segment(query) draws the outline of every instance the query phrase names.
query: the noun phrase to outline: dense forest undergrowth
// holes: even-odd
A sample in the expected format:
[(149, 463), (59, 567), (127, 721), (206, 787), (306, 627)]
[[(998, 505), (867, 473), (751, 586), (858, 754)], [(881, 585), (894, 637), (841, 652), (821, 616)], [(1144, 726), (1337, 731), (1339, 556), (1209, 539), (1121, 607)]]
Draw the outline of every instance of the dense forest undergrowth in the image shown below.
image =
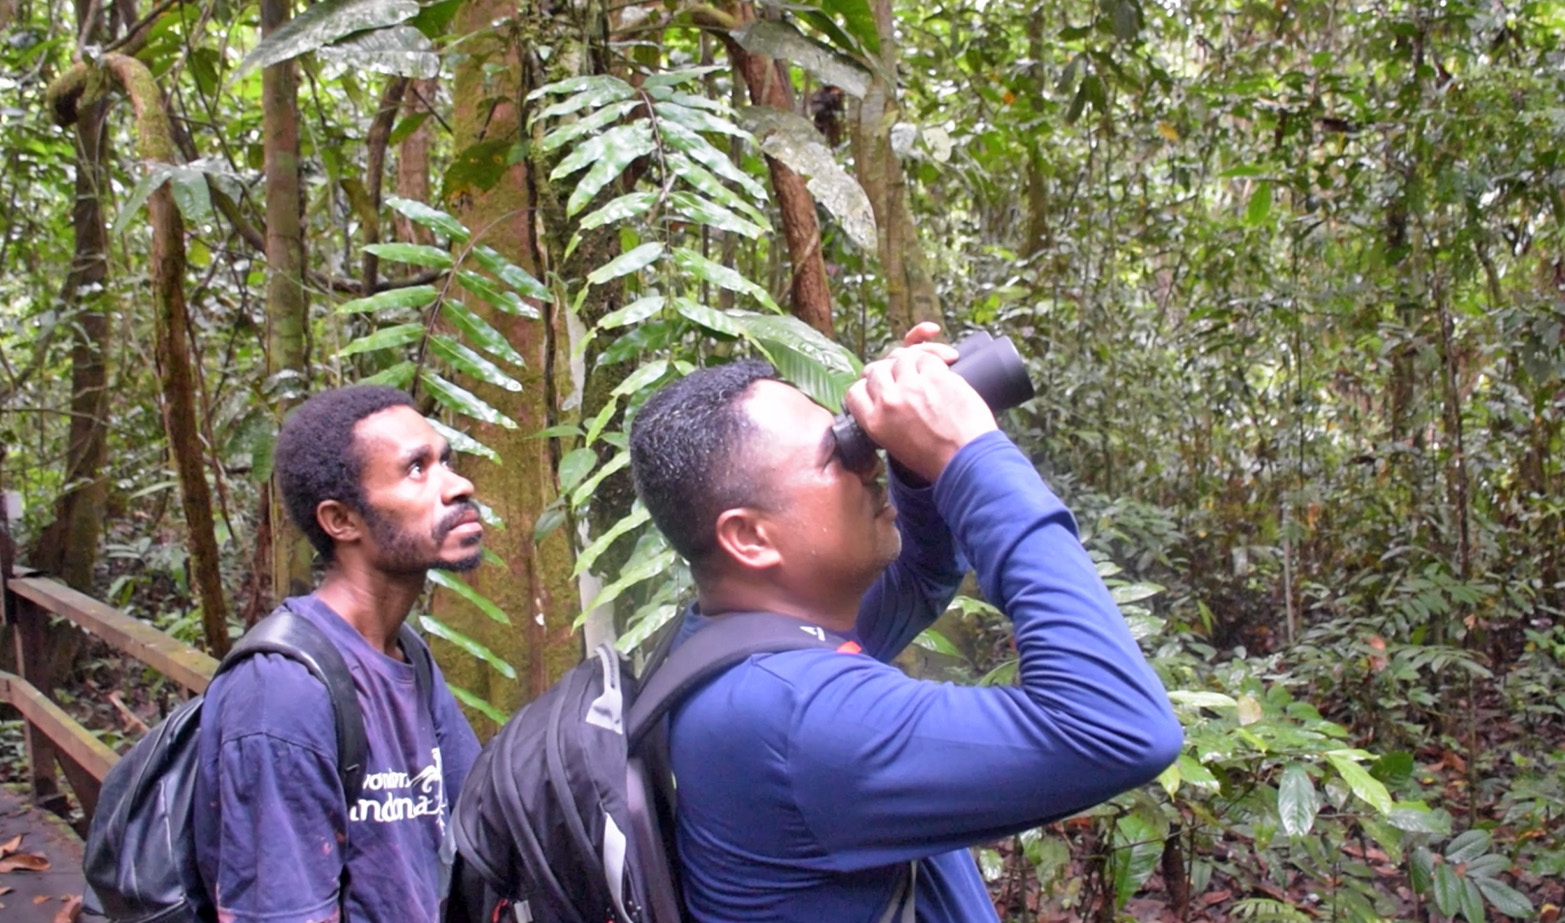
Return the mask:
[[(1040, 393), (1002, 423), (1077, 514), (1082, 535), (1186, 723), (1185, 753), (1156, 784), (1053, 827), (978, 850), (1004, 920), (1557, 920), (1565, 897), (1565, 457), (1564, 4), (1314, 0), (1269, 4), (1072, 0), (1049, 8), (973, 0), (521, 4), (499, 0), (167, 0), (0, 0), (0, 484), (22, 507), (10, 529), (23, 561), (216, 653), (278, 599), (311, 584), (309, 554), (271, 494), (270, 453), (278, 419), (309, 390), (364, 379), (407, 387), (455, 446), (492, 524), (489, 562), (466, 581), (442, 575), (417, 617), (482, 734), (605, 636), (632, 650), (677, 610), (689, 576), (634, 502), (625, 469), (626, 424), (651, 389), (694, 365), (759, 354), (829, 407), (869, 359), (920, 319), (1014, 338)], [(61, 701), (119, 748), (175, 701), (168, 684), (61, 625), (50, 648)], [(908, 670), (958, 683), (1008, 683), (1015, 669), (1006, 621), (972, 591), (905, 658)], [(14, 782), (18, 732), (6, 723), (0, 772)]]

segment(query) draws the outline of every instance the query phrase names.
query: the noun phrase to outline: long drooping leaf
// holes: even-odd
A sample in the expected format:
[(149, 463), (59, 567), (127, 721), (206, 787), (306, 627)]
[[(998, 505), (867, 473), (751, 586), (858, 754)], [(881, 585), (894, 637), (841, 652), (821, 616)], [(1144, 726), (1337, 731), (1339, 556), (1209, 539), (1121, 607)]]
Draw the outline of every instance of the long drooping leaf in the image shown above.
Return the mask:
[(461, 704), (482, 714), (498, 726), (503, 726), (509, 718), (507, 714), (483, 699), (462, 687), (448, 683), (448, 687), (454, 698)]
[(497, 452), (467, 434), (446, 425), (435, 418), (428, 416), (427, 421), (448, 443), (453, 451), (483, 457), (498, 465), (503, 465), (503, 461)]
[(406, 345), (417, 341), (423, 336), (426, 328), (422, 322), (413, 322), (379, 329), (367, 335), (354, 340), (338, 351), (337, 355), (341, 357)]
[(485, 401), (463, 388), (426, 369), (420, 373), (419, 380), (432, 396), (445, 407), (484, 423), (501, 426), (508, 429), (517, 428), (517, 424)]
[(841, 407), (847, 390), (858, 379), (861, 370), (857, 359), (845, 349), (798, 319), (787, 315), (756, 315), (741, 316), (739, 322), (750, 338), (759, 344), (783, 377), (821, 405), (834, 410)]
[[(606, 156), (613, 156), (617, 149), (627, 146), (642, 152), (635, 157), (653, 150), (651, 127), (645, 120), (615, 127), (604, 133), (590, 138), (560, 161), (550, 173), (549, 180), (559, 180), (581, 169), (594, 165)], [(634, 157), (623, 160), (627, 165)]]
[(748, 141), (751, 140), (750, 133), (728, 120), (710, 112), (669, 103), (658, 102), (653, 108), (663, 120), (660, 125), (672, 122), (696, 132), (722, 134)]
[(321, 46), (316, 52), (323, 58), (365, 71), (428, 80), (437, 77), (440, 71), (440, 60), (430, 39), (413, 26), (397, 25), (356, 35), (334, 44)]
[(682, 270), (714, 285), (743, 294), (748, 294), (770, 310), (780, 313), (781, 309), (763, 287), (751, 281), (735, 270), (711, 260), (692, 250), (680, 248), (673, 252), (674, 264)]
[(466, 290), (506, 314), (534, 319), (539, 318), (539, 311), (522, 301), (519, 295), (495, 285), (491, 280), (472, 270), (458, 269), (456, 275), (457, 281)]
[(807, 37), (784, 20), (756, 19), (729, 34), (747, 51), (793, 62), (818, 78), (822, 84), (837, 86), (849, 95), (862, 100), (869, 87), (871, 76), (861, 64), (846, 55)]
[(581, 551), (577, 559), (571, 576), (576, 577), (589, 571), (593, 564), (609, 546), (622, 535), (650, 520), (650, 514), (639, 501), (634, 504), (630, 512), (615, 523), (603, 534)]
[(361, 383), (383, 385), (400, 389), (405, 387), (414, 379), (419, 367), (410, 361), (402, 361), (380, 372), (362, 379)]
[(424, 631), (456, 646), (487, 663), (506, 678), (514, 680), (516, 676), (515, 669), (486, 646), (440, 621), (426, 615), (420, 615), (420, 625)]
[(431, 582), (456, 594), (472, 604), (493, 621), (508, 626), (513, 624), (506, 613), (498, 606), (455, 575), (438, 569), (428, 571), (428, 577)]
[(453, 264), (453, 258), (449, 252), (432, 246), (408, 243), (379, 243), (364, 246), (364, 251), (375, 255), (383, 260), (399, 262), (436, 269), (449, 269)]
[(463, 334), (469, 341), (490, 354), (519, 368), (527, 366), (524, 357), (514, 349), (502, 334), (459, 302), (447, 298), (441, 305), (441, 315)]
[(601, 329), (609, 329), (638, 322), (654, 315), (662, 310), (666, 301), (665, 296), (653, 294), (641, 298), (601, 318), (596, 325)]
[(459, 371), (478, 380), (514, 393), (522, 391), (522, 384), (495, 365), (466, 346), (444, 335), (437, 334), (430, 337), (429, 344), (430, 351)]
[(416, 15), (420, 8), (415, 0), (323, 0), (307, 7), (297, 16), (262, 40), (243, 60), (236, 74), (237, 80), (253, 69), (267, 67), (318, 49), (336, 40), (354, 33), (398, 24)]
[(767, 225), (768, 220), (763, 212), (746, 199), (740, 196), (727, 186), (706, 168), (696, 163), (683, 153), (673, 152), (666, 158), (671, 171), (682, 180), (708, 196), (714, 201), (742, 212), (758, 224)]
[(676, 562), (678, 556), (671, 550), (665, 550), (628, 565), (621, 573), (618, 579), (604, 587), (587, 607), (586, 612), (608, 605), (628, 589), (666, 570)]
[(386, 198), (386, 204), (415, 223), (441, 234), (454, 241), (465, 242), (469, 239), (470, 233), (459, 221), (447, 213), (434, 208), (416, 200), (395, 196)]
[(422, 308), (435, 300), (439, 293), (434, 286), (426, 284), (386, 290), (370, 296), (352, 300), (339, 305), (335, 311), (340, 314), (359, 313), (374, 313), (384, 310), (396, 308)]
[[(588, 205), (603, 188), (622, 174), (632, 161), (655, 151), (656, 145), (650, 134), (650, 128), (644, 122), (633, 126), (624, 126), (638, 131), (629, 131), (594, 162), (591, 168), (572, 192), (567, 203), (567, 216), (573, 216)], [(609, 134), (620, 131), (614, 128)]]
[(590, 230), (608, 224), (624, 221), (645, 213), (658, 199), (658, 193), (651, 191), (638, 191), (619, 196), (584, 216), (579, 223), (580, 230)]
[(710, 331), (724, 336), (739, 337), (743, 335), (743, 329), (738, 321), (726, 313), (701, 304), (689, 298), (679, 297), (674, 300), (674, 306), (680, 315)]
[(725, 70), (724, 66), (710, 65), (702, 67), (693, 67), (667, 71), (648, 76), (643, 83), (643, 87), (647, 89), (677, 86), (693, 82), (710, 73), (714, 73)]
[(1362, 751), (1334, 750), (1323, 754), (1330, 763), (1336, 768), (1355, 796), (1382, 814), (1389, 815), (1392, 809), (1392, 803), (1390, 795), (1383, 783), (1372, 777), (1369, 773), (1355, 758)]
[(757, 200), (764, 201), (768, 198), (765, 188), (751, 176), (735, 166), (724, 152), (720, 151), (698, 133), (672, 121), (666, 121), (660, 125), (660, 133), (667, 144), (675, 150), (684, 152), (693, 160), (722, 178), (736, 183)]
[(534, 91), (527, 97), (529, 101), (547, 95), (575, 94), (563, 101), (549, 106), (530, 117), (529, 127), (541, 120), (568, 115), (583, 109), (599, 107), (611, 102), (628, 98), (635, 94), (634, 88), (616, 77), (605, 75), (593, 75), (568, 79), (544, 86)]
[(623, 254), (589, 274), (587, 278), (588, 285), (597, 285), (643, 269), (661, 257), (665, 251), (664, 243), (653, 241), (639, 246)]
[(1313, 826), (1318, 808), (1316, 791), (1308, 773), (1302, 765), (1290, 764), (1284, 771), (1278, 790), (1278, 812), (1284, 832), (1291, 836), (1307, 835)]
[(667, 374), (670, 364), (669, 360), (663, 359), (654, 360), (639, 368), (613, 389), (612, 395), (618, 397), (630, 395), (651, 385)]
[(683, 191), (676, 191), (669, 196), (670, 205), (675, 212), (691, 219), (697, 223), (752, 239), (759, 239), (767, 233), (766, 229), (755, 223), (706, 198)]
[(552, 130), (540, 142), (538, 148), (541, 152), (548, 153), (587, 135), (595, 133), (619, 120), (644, 103), (639, 99), (626, 99), (611, 105), (607, 105), (580, 119)]
[(754, 134), (764, 152), (808, 179), (808, 189), (837, 219), (845, 231), (860, 247), (873, 252), (876, 248), (876, 227), (873, 209), (863, 188), (843, 170), (812, 124), (794, 113), (766, 106), (753, 106), (740, 111), (740, 119)]
[(620, 451), (589, 478), (575, 489), (571, 496), (572, 508), (579, 508), (590, 497), (594, 494), (598, 486), (608, 477), (628, 466), (630, 458), (628, 451)]
[(540, 281), (525, 270), (511, 262), (492, 248), (484, 245), (472, 247), (469, 253), (480, 265), (508, 285), (524, 296), (546, 301), (552, 297), (550, 290)]
[(153, 162), (145, 165), (146, 171), (133, 188), (119, 212), (111, 231), (114, 236), (121, 234), (131, 218), (143, 207), (152, 193), (171, 178), (172, 165), (163, 163)]

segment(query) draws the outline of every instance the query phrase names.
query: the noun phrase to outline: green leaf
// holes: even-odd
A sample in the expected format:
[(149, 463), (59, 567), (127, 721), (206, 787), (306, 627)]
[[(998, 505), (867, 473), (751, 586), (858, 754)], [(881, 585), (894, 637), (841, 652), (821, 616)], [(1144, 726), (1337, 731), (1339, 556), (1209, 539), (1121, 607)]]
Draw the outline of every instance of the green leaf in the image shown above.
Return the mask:
[(1146, 583), (1135, 583), (1137, 584), (1122, 585), (1111, 588), (1111, 596), (1115, 603), (1122, 605), (1139, 601), (1156, 595), (1165, 591), (1166, 589), (1156, 584)]
[(501, 608), (454, 574), (438, 569), (432, 569), (427, 574), (431, 582), (454, 593), (470, 603), (490, 619), (502, 625), (510, 626), (512, 622)]
[[(602, 134), (593, 136), (572, 151), (556, 165), (549, 175), (551, 181), (562, 179), (605, 158), (624, 147), (640, 151), (636, 157), (651, 152), (655, 147), (652, 137), (651, 127), (645, 120), (618, 126)], [(633, 160), (633, 156), (622, 160), (621, 167)]]
[(486, 701), (480, 698), (466, 689), (448, 682), (447, 687), (457, 701), (463, 705), (482, 714), (497, 725), (502, 726), (510, 719), (507, 715)]
[(448, 299), (441, 305), (441, 315), (471, 342), (492, 355), (517, 367), (526, 367), (525, 359), (509, 343), (502, 334), (459, 302)]
[(467, 347), (444, 335), (436, 334), (429, 339), (429, 348), (432, 353), (447, 362), (455, 369), (478, 380), (514, 393), (522, 392), (523, 385), (497, 366)]
[(639, 246), (617, 257), (588, 275), (587, 279), (588, 285), (598, 285), (641, 270), (651, 264), (664, 254), (664, 243), (653, 241)]
[(1144, 885), (1156, 869), (1163, 850), (1163, 834), (1140, 813), (1132, 813), (1119, 818), (1115, 825), (1112, 860), (1115, 886), (1116, 906), (1123, 906), (1126, 900)]
[(440, 70), (440, 60), (430, 39), (412, 25), (397, 25), (387, 28), (381, 28), (352, 36), (332, 45), (326, 45), (316, 49), (323, 59), (334, 61), (358, 70), (428, 80), (438, 77)]
[(1245, 213), (1244, 222), (1246, 226), (1257, 226), (1264, 222), (1270, 213), (1272, 205), (1272, 184), (1268, 181), (1259, 182), (1252, 193)]
[(529, 439), (566, 438), (580, 438), (583, 434), (581, 427), (573, 424), (559, 424), (542, 429), (531, 435)]
[(208, 219), (212, 214), (210, 195), (205, 175), (201, 171), (185, 167), (176, 167), (171, 170), (171, 191), (184, 220), (193, 225)]
[(1389, 815), (1392, 809), (1392, 803), (1390, 795), (1383, 783), (1373, 778), (1354, 758), (1355, 751), (1335, 750), (1324, 752), (1324, 756), (1338, 771), (1354, 795), (1382, 814)]
[(873, 208), (863, 187), (843, 169), (812, 123), (793, 112), (764, 106), (751, 106), (741, 111), (740, 116), (745, 125), (753, 131), (763, 151), (808, 179), (807, 187), (817, 200), (829, 210), (857, 245), (872, 253), (877, 249), (877, 229)]
[(1304, 767), (1296, 763), (1285, 768), (1278, 792), (1278, 811), (1284, 831), (1290, 836), (1305, 836), (1312, 829), (1318, 808), (1317, 796), (1313, 783)]
[(669, 196), (670, 205), (675, 212), (691, 219), (696, 223), (727, 232), (735, 233), (750, 239), (758, 239), (768, 234), (767, 230), (754, 222), (741, 217), (728, 209), (708, 199), (683, 191), (676, 191)]
[(481, 266), (503, 282), (524, 296), (547, 302), (552, 299), (553, 295), (549, 288), (525, 270), (511, 262), (491, 247), (484, 245), (472, 247), (469, 253)]
[(559, 486), (562, 493), (567, 492), (576, 486), (590, 473), (597, 463), (596, 453), (591, 448), (577, 448), (566, 454), (561, 460), (558, 470)]
[(660, 72), (647, 76), (642, 85), (644, 89), (650, 89), (683, 85), (698, 80), (708, 74), (729, 70), (724, 65), (710, 65), (699, 67), (690, 67)]
[(1513, 918), (1524, 919), (1532, 917), (1534, 910), (1531, 900), (1525, 895), (1508, 885), (1494, 878), (1477, 878), (1475, 883), (1483, 896), (1496, 911)]
[(426, 369), (419, 373), (419, 380), (434, 398), (444, 406), (481, 422), (513, 429), (518, 427), (515, 422), (472, 393)]
[(680, 269), (714, 285), (736, 292), (747, 294), (775, 313), (781, 313), (781, 309), (763, 287), (751, 281), (735, 270), (711, 260), (692, 250), (680, 248), (673, 252), (675, 265)]
[(851, 57), (805, 36), (789, 23), (781, 20), (757, 19), (730, 33), (740, 46), (750, 52), (795, 63), (816, 77), (822, 84), (836, 86), (854, 98), (863, 99), (870, 86), (871, 74)]
[(645, 213), (658, 201), (659, 193), (650, 191), (641, 191), (627, 194), (614, 199), (584, 216), (579, 223), (580, 230), (590, 230), (608, 224), (624, 221)]
[(367, 297), (359, 298), (343, 303), (336, 308), (337, 314), (362, 313), (373, 313), (396, 308), (422, 308), (430, 304), (437, 298), (439, 293), (433, 285), (424, 284), (386, 290)]
[(427, 615), (420, 615), (420, 627), (429, 634), (441, 638), (487, 663), (503, 676), (509, 679), (516, 680), (516, 673), (512, 667), (487, 647), (457, 630)]
[(443, 437), (455, 452), (480, 456), (498, 465), (503, 465), (501, 457), (486, 445), (465, 433), (448, 426), (433, 417), (426, 417), (426, 421)]
[(387, 143), (389, 147), (396, 147), (417, 131), (430, 118), (433, 113), (426, 109), (413, 113), (399, 120), (388, 137)]
[(472, 270), (460, 269), (456, 273), (457, 280), (462, 287), (505, 314), (533, 319), (539, 319), (539, 311), (524, 302), (513, 292), (499, 288), (488, 278)]
[[(648, 124), (639, 122), (632, 125), (617, 128), (593, 140), (606, 139), (623, 132), (592, 164), (591, 168), (572, 192), (567, 203), (567, 217), (573, 216), (587, 206), (602, 189), (621, 175), (631, 162), (654, 151), (656, 147)], [(590, 141), (577, 152), (592, 146)]]
[(445, 236), (454, 241), (465, 242), (469, 239), (470, 233), (457, 219), (446, 213), (415, 200), (394, 196), (386, 198), (386, 204), (415, 223)]
[(539, 543), (549, 534), (566, 522), (567, 513), (563, 503), (552, 504), (543, 511), (534, 523), (533, 538), (535, 544)]
[(450, 203), (465, 195), (479, 194), (495, 188), (506, 175), (512, 164), (511, 153), (516, 141), (508, 136), (479, 141), (459, 151), (445, 170), (442, 181), (441, 200)]
[(1486, 918), (1482, 893), (1473, 879), (1463, 877), (1461, 881), (1461, 913), (1471, 923), (1483, 923)]
[(427, 326), (421, 322), (413, 322), (380, 329), (354, 340), (338, 351), (337, 356), (341, 357), (402, 346), (415, 342), (423, 337)]
[(663, 309), (666, 299), (661, 295), (647, 295), (605, 316), (595, 325), (602, 330), (636, 323), (658, 313)]
[[(666, 121), (660, 124), (660, 132), (665, 142), (671, 147), (687, 155), (692, 160), (723, 179), (736, 183), (758, 201), (766, 201), (768, 197), (765, 188), (752, 177), (735, 166), (726, 153), (719, 150), (699, 134), (675, 122)], [(670, 157), (670, 166), (677, 164), (677, 159)]]
[(912, 640), (914, 644), (924, 649), (946, 656), (965, 660), (964, 654), (945, 636), (932, 627), (923, 631)]
[(1422, 802), (1416, 801), (1396, 802), (1388, 818), (1391, 825), (1400, 830), (1437, 836), (1448, 836), (1451, 830), (1451, 816), (1445, 810), (1432, 810)]
[(860, 377), (861, 367), (856, 357), (841, 346), (792, 315), (748, 315), (739, 320), (748, 335), (761, 346), (782, 377), (797, 387), (821, 406), (833, 409), (842, 407), (846, 391)]
[(618, 408), (618, 398), (611, 398), (611, 400), (602, 407), (592, 421), (584, 437), (584, 445), (591, 446), (598, 440), (604, 429), (613, 418)]
[(1176, 705), (1200, 708), (1237, 708), (1238, 704), (1237, 700), (1225, 694), (1206, 691), (1180, 690), (1170, 690), (1167, 697)]
[(688, 298), (680, 297), (675, 299), (674, 306), (679, 314), (694, 323), (717, 334), (733, 337), (743, 336), (743, 329), (736, 319), (721, 311), (708, 307)]
[(380, 372), (362, 379), (361, 383), (381, 385), (397, 388), (404, 388), (412, 381), (418, 370), (418, 366), (410, 361), (402, 361)]
[(1175, 762), (1180, 768), (1182, 780), (1189, 785), (1213, 793), (1217, 792), (1221, 786), (1221, 782), (1207, 767), (1194, 757), (1188, 754), (1181, 754)]
[(715, 201), (742, 212), (756, 222), (764, 225), (769, 223), (764, 213), (724, 184), (712, 173), (681, 153), (670, 153), (667, 158), (668, 166), (675, 175)]
[(321, 0), (304, 8), (301, 13), (263, 39), (243, 60), (235, 76), (237, 81), (252, 69), (263, 68), (286, 61), (354, 33), (398, 24), (416, 15), (420, 6), (413, 0)]
[(619, 537), (649, 521), (650, 515), (643, 505), (636, 501), (629, 513), (617, 521), (601, 536), (596, 539), (579, 554), (571, 576), (575, 578), (590, 570), (593, 564)]
[(571, 503), (573, 508), (579, 508), (595, 491), (600, 483), (608, 477), (628, 466), (630, 460), (628, 451), (621, 451), (612, 458), (587, 480), (577, 487), (571, 496)]
[(1447, 917), (1454, 917), (1460, 909), (1462, 881), (1451, 865), (1442, 864), (1433, 868), (1433, 894), (1438, 910)]
[(728, 120), (705, 110), (689, 108), (671, 103), (659, 102), (654, 105), (654, 110), (666, 121), (660, 123), (660, 127), (669, 120), (695, 132), (723, 134), (743, 140), (751, 140), (750, 133)]
[(609, 103), (635, 96), (636, 90), (618, 78), (606, 75), (589, 75), (556, 82), (537, 89), (527, 96), (529, 101), (548, 95), (575, 94), (562, 101), (551, 105), (528, 118), (529, 127), (541, 120), (568, 115), (584, 109), (596, 109)]
[(117, 236), (122, 233), (129, 219), (143, 207), (150, 195), (170, 179), (171, 171), (170, 165), (161, 163), (146, 164), (147, 172), (139, 179), (121, 208), (111, 231), (112, 235)]
[(638, 106), (643, 104), (641, 99), (629, 99), (602, 108), (576, 121), (561, 126), (548, 133), (539, 144), (540, 152), (547, 153), (589, 134), (594, 134), (628, 114)]
[(1469, 862), (1489, 851), (1492, 841), (1488, 831), (1480, 829), (1471, 829), (1454, 838), (1445, 848), (1444, 855), (1449, 863), (1464, 863)]
[(678, 556), (671, 550), (665, 550), (627, 566), (618, 579), (604, 587), (584, 610), (589, 612), (612, 602), (630, 588), (664, 572), (674, 565)]
[(655, 383), (667, 373), (670, 363), (665, 358), (647, 363), (639, 368), (613, 389), (612, 395), (618, 397), (632, 394)]
[(408, 243), (378, 243), (364, 246), (364, 251), (373, 254), (381, 259), (442, 270), (451, 268), (454, 262), (450, 252), (435, 247)]

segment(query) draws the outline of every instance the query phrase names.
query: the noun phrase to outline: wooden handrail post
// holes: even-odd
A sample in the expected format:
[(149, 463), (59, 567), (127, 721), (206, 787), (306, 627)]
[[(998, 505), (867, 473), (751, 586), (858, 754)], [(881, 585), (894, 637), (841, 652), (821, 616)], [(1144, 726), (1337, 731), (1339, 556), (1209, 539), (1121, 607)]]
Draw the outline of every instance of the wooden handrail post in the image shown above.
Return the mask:
[[(16, 620), (13, 625), (15, 644), (17, 676), (47, 696), (52, 689), (46, 642), (47, 613), (30, 600), (18, 597), (15, 601)], [(60, 814), (65, 812), (64, 796), (58, 787), (56, 771), (57, 753), (52, 741), (31, 722), (24, 722), (24, 735), (33, 801), (38, 805)]]
[(4, 443), (0, 443), (0, 622), (11, 625), (15, 620), (14, 603), (7, 584), (12, 577), (15, 551), (10, 532), (9, 520), (10, 516), (9, 504), (6, 498), (4, 472), (7, 449)]

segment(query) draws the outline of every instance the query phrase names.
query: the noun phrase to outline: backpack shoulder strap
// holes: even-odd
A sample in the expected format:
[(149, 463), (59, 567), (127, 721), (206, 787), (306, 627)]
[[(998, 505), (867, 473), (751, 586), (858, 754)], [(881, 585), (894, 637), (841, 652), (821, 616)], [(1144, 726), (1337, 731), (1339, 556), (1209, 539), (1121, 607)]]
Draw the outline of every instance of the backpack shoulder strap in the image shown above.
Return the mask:
[(365, 761), (368, 747), (362, 714), (351, 674), (341, 653), (328, 636), (306, 618), (280, 606), (249, 630), (235, 645), (219, 666), (217, 673), (222, 673), (244, 659), (259, 653), (280, 654), (302, 664), (326, 687), (333, 706), (335, 733), (339, 754), (338, 771), (348, 803), (356, 801), (365, 776)]
[(835, 649), (843, 644), (844, 638), (799, 619), (774, 613), (754, 612), (728, 614), (714, 619), (671, 651), (660, 663), (653, 663), (650, 675), (645, 678), (629, 713), (627, 723), (627, 747), (633, 751), (648, 731), (682, 698), (703, 683), (754, 654), (813, 648)]

